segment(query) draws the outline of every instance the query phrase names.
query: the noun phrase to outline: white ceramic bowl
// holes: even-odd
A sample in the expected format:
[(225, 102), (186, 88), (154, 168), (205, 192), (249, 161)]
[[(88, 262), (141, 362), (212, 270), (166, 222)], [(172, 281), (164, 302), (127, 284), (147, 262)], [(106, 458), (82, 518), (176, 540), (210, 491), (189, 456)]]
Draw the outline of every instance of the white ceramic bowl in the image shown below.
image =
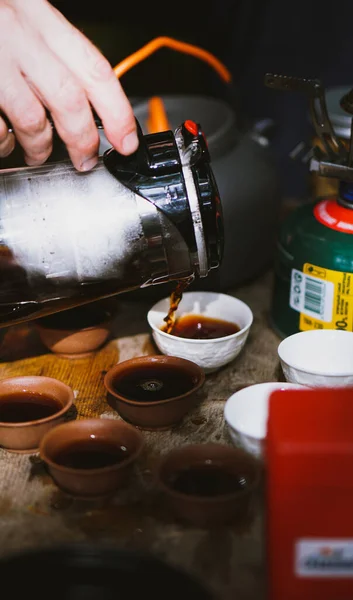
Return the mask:
[(162, 299), (153, 306), (148, 313), (147, 318), (152, 331), (153, 338), (158, 348), (163, 354), (176, 356), (191, 360), (203, 368), (206, 374), (217, 370), (231, 361), (240, 353), (246, 342), (253, 320), (252, 310), (242, 301), (230, 295), (213, 292), (197, 291), (184, 293), (177, 312), (177, 318), (186, 314), (198, 314), (235, 323), (241, 328), (238, 332), (225, 337), (205, 340), (186, 339), (165, 333), (160, 329), (164, 323), (164, 319), (168, 312), (170, 304), (170, 297)]
[(272, 392), (279, 390), (284, 392), (289, 389), (306, 389), (305, 386), (298, 385), (285, 382), (270, 382), (251, 385), (236, 392), (229, 397), (225, 404), (224, 413), (224, 417), (228, 427), (230, 435), (234, 444), (241, 447), (259, 459), (263, 459), (264, 442), (267, 431), (268, 410), (269, 398)]
[(285, 379), (289, 382), (302, 384), (312, 387), (340, 387), (353, 385), (353, 332), (324, 329), (306, 331), (294, 334), (286, 338), (279, 344), (278, 353)]

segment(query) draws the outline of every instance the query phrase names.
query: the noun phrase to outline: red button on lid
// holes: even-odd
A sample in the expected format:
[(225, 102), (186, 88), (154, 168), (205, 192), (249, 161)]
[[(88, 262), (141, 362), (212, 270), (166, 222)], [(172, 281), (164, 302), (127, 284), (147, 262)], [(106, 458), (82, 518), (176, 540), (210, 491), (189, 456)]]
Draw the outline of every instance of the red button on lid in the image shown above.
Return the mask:
[(186, 120), (184, 123), (185, 128), (192, 134), (196, 136), (197, 134), (198, 136), (198, 127), (196, 123), (194, 121), (190, 120)]

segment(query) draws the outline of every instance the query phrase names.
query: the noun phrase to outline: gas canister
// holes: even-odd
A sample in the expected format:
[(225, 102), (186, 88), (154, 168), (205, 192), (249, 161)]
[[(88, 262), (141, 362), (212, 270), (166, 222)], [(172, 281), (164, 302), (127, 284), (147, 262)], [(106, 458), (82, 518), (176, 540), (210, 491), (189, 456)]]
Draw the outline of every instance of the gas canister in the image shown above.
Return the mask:
[[(281, 228), (278, 239), (275, 267), (275, 277), (271, 313), (271, 325), (282, 338), (300, 331), (315, 329), (341, 329), (353, 332), (353, 139), (352, 132), (349, 145), (345, 144), (336, 136), (328, 115), (323, 87), (318, 80), (304, 79), (268, 74), (265, 79), (266, 86), (277, 89), (307, 92), (309, 96), (311, 116), (320, 144), (313, 148), (310, 160), (310, 169), (322, 177), (339, 179), (339, 191), (335, 194), (312, 201), (300, 207), (287, 217)], [(341, 98), (341, 106), (349, 114), (353, 114), (353, 90)]]

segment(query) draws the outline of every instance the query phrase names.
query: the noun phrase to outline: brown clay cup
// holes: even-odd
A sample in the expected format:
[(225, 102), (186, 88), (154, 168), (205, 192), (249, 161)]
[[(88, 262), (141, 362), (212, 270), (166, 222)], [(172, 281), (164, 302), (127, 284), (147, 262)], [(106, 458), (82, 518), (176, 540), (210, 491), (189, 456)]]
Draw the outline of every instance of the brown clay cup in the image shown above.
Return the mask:
[[(161, 459), (156, 470), (157, 483), (163, 494), (169, 508), (177, 518), (187, 523), (200, 527), (218, 526), (231, 523), (236, 520), (247, 515), (251, 506), (251, 501), (253, 493), (260, 481), (260, 469), (258, 463), (251, 455), (240, 449), (221, 444), (206, 443), (200, 444), (188, 445), (172, 450)], [(230, 493), (205, 496), (194, 495), (174, 490), (170, 479), (177, 473), (186, 469), (205, 465), (209, 461), (237, 477), (244, 477), (247, 485), (242, 489)]]
[(112, 314), (108, 309), (104, 309), (93, 305), (87, 305), (61, 312), (51, 316), (42, 318), (35, 322), (35, 326), (42, 342), (50, 351), (64, 358), (83, 358), (90, 355), (94, 351), (101, 347), (106, 341), (110, 335), (112, 322)]
[[(64, 492), (76, 498), (89, 499), (106, 497), (112, 495), (117, 490), (123, 487), (127, 484), (133, 465), (141, 453), (144, 445), (143, 435), (135, 428), (119, 420), (107, 419), (83, 419), (62, 424), (51, 431), (42, 439), (40, 446), (40, 457), (47, 465), (49, 472), (57, 486)], [(58, 455), (77, 442), (94, 443), (99, 441), (126, 447), (127, 451), (127, 458), (112, 465), (99, 468), (82, 469), (64, 466), (55, 461)]]
[[(191, 361), (178, 357), (162, 355), (137, 357), (121, 362), (112, 367), (105, 375), (104, 382), (106, 388), (114, 402), (116, 410), (124, 420), (142, 429), (149, 430), (166, 430), (178, 424), (183, 418), (195, 405), (201, 401), (201, 395), (200, 391), (205, 381), (205, 375), (203, 369)], [(114, 386), (118, 382), (119, 378), (134, 372), (141, 367), (154, 369), (157, 367), (162, 370), (172, 367), (181, 373), (192, 377), (193, 386), (185, 393), (162, 400), (142, 402), (127, 398), (120, 394)]]
[(47, 432), (65, 420), (68, 412), (73, 405), (74, 395), (73, 391), (69, 386), (58, 380), (53, 378), (42, 376), (19, 376), (0, 380), (0, 400), (10, 395), (27, 391), (33, 393), (46, 394), (52, 397), (57, 402), (60, 407), (57, 412), (50, 416), (37, 420), (21, 422), (0, 422), (0, 446), (7, 450), (14, 452), (31, 453), (38, 452), (41, 439)]

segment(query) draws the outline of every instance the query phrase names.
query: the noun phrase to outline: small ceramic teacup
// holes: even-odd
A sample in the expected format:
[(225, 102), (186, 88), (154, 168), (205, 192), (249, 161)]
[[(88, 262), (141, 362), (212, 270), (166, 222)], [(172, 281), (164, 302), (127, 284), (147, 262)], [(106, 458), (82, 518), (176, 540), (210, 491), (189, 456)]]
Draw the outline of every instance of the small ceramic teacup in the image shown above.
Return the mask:
[(353, 332), (349, 331), (323, 329), (305, 331), (294, 334), (286, 338), (279, 344), (278, 353), (284, 375), (288, 382), (301, 384), (312, 387), (338, 387), (353, 386)]
[(40, 442), (43, 436), (50, 430), (66, 419), (69, 411), (73, 405), (74, 397), (73, 390), (66, 384), (56, 379), (44, 376), (18, 376), (4, 379), (0, 381), (0, 446), (9, 451), (27, 453), (34, 453), (38, 452)]
[(40, 457), (47, 465), (52, 478), (61, 490), (74, 497), (92, 499), (111, 495), (118, 489), (126, 485), (129, 476), (134, 463), (142, 452), (144, 441), (141, 433), (135, 428), (119, 420), (107, 419), (81, 419), (60, 425), (46, 434), (40, 443)]
[(241, 449), (221, 444), (204, 443), (188, 445), (176, 448), (163, 456), (157, 469), (157, 481), (172, 512), (183, 521), (202, 527), (217, 526), (231, 522), (235, 519), (247, 515), (250, 507), (253, 493), (261, 479), (261, 470), (257, 461)]
[(148, 313), (147, 319), (152, 331), (152, 336), (158, 348), (163, 354), (177, 356), (190, 360), (198, 364), (207, 374), (216, 371), (236, 358), (245, 346), (253, 320), (253, 314), (249, 306), (239, 299), (230, 295), (214, 292), (199, 291), (184, 293), (175, 317), (182, 318), (187, 315), (197, 315), (210, 319), (221, 320), (236, 326), (235, 332), (223, 337), (213, 337), (209, 339), (193, 339), (168, 333), (162, 330), (170, 305), (170, 298), (166, 298), (156, 303)]
[(285, 394), (286, 390), (300, 389), (306, 389), (305, 386), (283, 382), (268, 382), (248, 386), (236, 392), (229, 397), (225, 404), (224, 415), (232, 440), (236, 446), (240, 446), (257, 458), (262, 459), (267, 429), (268, 409), (269, 400), (271, 393), (277, 390), (283, 392), (283, 401), (285, 401)]
[(105, 375), (104, 384), (117, 411), (123, 419), (142, 429), (157, 430), (168, 429), (179, 423), (187, 413), (195, 407), (202, 399), (201, 390), (205, 380), (205, 375), (202, 369), (194, 362), (177, 357), (160, 355), (138, 357), (127, 360), (113, 366)]

